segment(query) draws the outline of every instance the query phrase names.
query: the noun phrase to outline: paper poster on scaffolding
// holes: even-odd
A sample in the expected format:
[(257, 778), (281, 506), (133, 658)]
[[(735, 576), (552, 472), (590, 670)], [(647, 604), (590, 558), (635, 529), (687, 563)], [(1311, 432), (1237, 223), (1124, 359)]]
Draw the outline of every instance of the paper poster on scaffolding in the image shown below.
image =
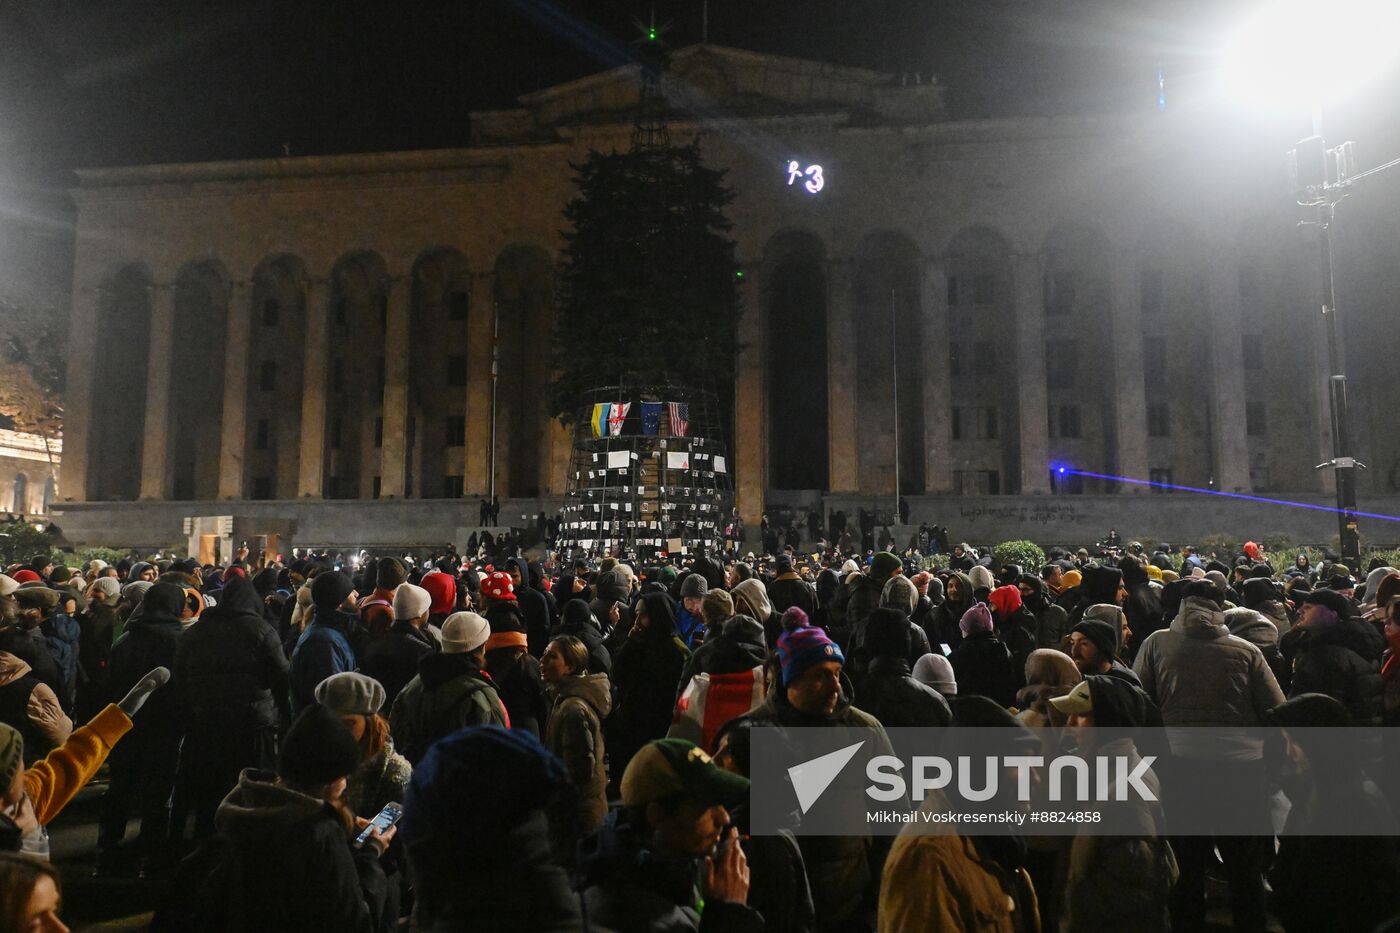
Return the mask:
[(683, 553), (683, 540), (680, 538), (668, 538), (666, 545), (668, 553), (675, 554)]
[(607, 463), (606, 465), (608, 469), (625, 468), (629, 466), (629, 451), (611, 451), (607, 453)]
[(727, 465), (724, 457), (719, 455), (714, 455), (714, 465), (716, 473), (727, 473)]
[(667, 451), (667, 469), (689, 469), (689, 456), (687, 452)]

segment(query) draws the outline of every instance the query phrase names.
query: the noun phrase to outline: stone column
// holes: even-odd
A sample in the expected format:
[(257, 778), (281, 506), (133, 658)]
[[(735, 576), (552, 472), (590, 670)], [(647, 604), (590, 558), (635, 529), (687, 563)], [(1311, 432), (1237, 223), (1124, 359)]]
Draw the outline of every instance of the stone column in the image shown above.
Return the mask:
[(240, 499), (245, 497), (245, 453), (247, 437), (248, 377), (251, 329), (250, 282), (231, 282), (227, 307), (222, 432), (219, 465), (219, 481), (218, 498), (223, 499)]
[(306, 294), (305, 309), (306, 335), (304, 344), (302, 408), (298, 490), (299, 497), (321, 498), (324, 494), (326, 447), (326, 419), (328, 386), (328, 347), (330, 282), (325, 279), (313, 279), (305, 283)]
[(411, 332), (410, 325), (411, 280), (410, 276), (393, 276), (386, 281), (387, 301), (386, 331), (384, 337), (385, 361), (385, 382), (383, 398), (383, 437), (380, 471), (381, 481), (380, 498), (403, 498), (405, 491), (408, 407), (408, 375)]
[(66, 385), (67, 402), (64, 419), (63, 446), (55, 505), (65, 500), (86, 501), (89, 495), (88, 453), (91, 442), (91, 418), (97, 369), (96, 359), (99, 311), (104, 290), (91, 286), (79, 286), (73, 294)]
[(951, 444), (951, 382), (947, 364), (948, 358), (947, 342), (951, 332), (947, 294), (947, 264), (941, 257), (926, 261), (924, 268), (922, 298), (923, 330), (922, 352), (924, 368), (922, 392), (925, 429), (925, 489), (928, 494), (951, 494), (953, 462)]
[(1043, 258), (1038, 254), (1018, 254), (1013, 257), (1012, 268), (1017, 356), (1015, 366), (1018, 376), (1018, 399), (1020, 490), (1021, 494), (1045, 494), (1049, 492), (1049, 478), (1043, 292)]
[(171, 434), (170, 415), (170, 401), (176, 288), (174, 284), (160, 284), (152, 286), (151, 338), (148, 347), (148, 366), (140, 499), (169, 499), (171, 490), (171, 468), (169, 447)]
[(737, 506), (746, 528), (757, 529), (765, 504), (766, 481), (767, 397), (765, 358), (766, 333), (764, 299), (765, 278), (759, 265), (749, 263), (745, 268), (747, 285), (743, 295), (745, 306), (740, 320), (739, 339), (742, 346), (736, 362), (735, 414), (734, 422), (735, 448), (733, 464)]
[(469, 310), (467, 348), (466, 429), (464, 495), (471, 498), (489, 495), (489, 469), (491, 434), (491, 388), (493, 357), (494, 273), (476, 273), (471, 276), (471, 301)]
[(1215, 478), (1217, 491), (1248, 492), (1252, 489), (1250, 482), (1242, 344), (1242, 327), (1237, 256), (1231, 251), (1214, 248), (1208, 261), (1209, 328), (1208, 341), (1211, 356), (1210, 403), (1213, 448), (1215, 452)]
[(831, 493), (856, 493), (860, 491), (858, 432), (857, 352), (853, 302), (853, 267), (848, 260), (831, 260), (827, 266), (828, 410), (829, 471), (828, 484)]
[[(1116, 473), (1127, 478), (1147, 480), (1149, 476), (1145, 378), (1143, 368), (1143, 335), (1137, 262), (1130, 250), (1119, 250), (1112, 253), (1110, 259), (1110, 307), (1114, 357), (1115, 421), (1117, 440)], [(1146, 487), (1136, 484), (1120, 484), (1119, 492), (1144, 492)]]

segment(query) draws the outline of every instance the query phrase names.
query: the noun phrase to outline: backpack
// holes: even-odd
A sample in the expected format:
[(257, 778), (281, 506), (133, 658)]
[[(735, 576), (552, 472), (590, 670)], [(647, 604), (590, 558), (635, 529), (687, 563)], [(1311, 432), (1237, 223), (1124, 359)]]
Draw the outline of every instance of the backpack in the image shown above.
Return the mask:
[[(405, 744), (403, 754), (411, 762), (417, 763), (422, 760), (431, 745), (444, 736), (456, 731), (456, 714), (462, 705), (473, 702), (477, 695), (485, 691), (489, 685), (475, 678), (461, 677), (444, 684), (435, 690), (423, 689), (414, 719), (411, 737)], [(505, 718), (504, 727), (510, 728), (509, 716), (501, 702), (501, 712)], [(447, 724), (450, 716), (453, 720), (450, 729)], [(487, 706), (493, 705), (487, 700)]]

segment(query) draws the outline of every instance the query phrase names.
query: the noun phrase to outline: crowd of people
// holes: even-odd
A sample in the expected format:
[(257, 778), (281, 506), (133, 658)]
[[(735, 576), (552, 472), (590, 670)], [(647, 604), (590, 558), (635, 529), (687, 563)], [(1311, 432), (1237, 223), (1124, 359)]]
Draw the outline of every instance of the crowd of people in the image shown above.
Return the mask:
[[(1393, 821), (1382, 781), (1359, 781), (1329, 766), (1300, 726), (1400, 725), (1400, 570), (1378, 565), (1357, 581), (1345, 565), (1270, 567), (1256, 546), (1216, 558), (1131, 544), (1117, 560), (1053, 549), (1041, 567), (1006, 565), (958, 543), (925, 568), (893, 552), (796, 554), (790, 547), (747, 560), (704, 555), (634, 566), (623, 557), (492, 561), (449, 551), (418, 565), (385, 556), (345, 568), (323, 555), (202, 567), (194, 559), (67, 565), (45, 554), (0, 576), (0, 914), (9, 929), (62, 930), (61, 875), (48, 862), (46, 826), (105, 765), (96, 873), (162, 881), (153, 930), (615, 930), (619, 931), (1202, 930), (1210, 876), (1224, 882), (1235, 928), (1261, 932), (1272, 915), (1287, 930), (1370, 929), (1400, 912), (1400, 855), (1391, 836), (1331, 837), (1317, 831), (1342, 807), (1377, 826)], [(1158, 807), (1134, 811), (1129, 833), (1060, 837), (902, 834), (894, 839), (752, 834), (749, 795), (752, 730), (845, 726), (877, 730), (906, 726), (1004, 728), (1008, 743), (1041, 743), (1046, 730), (1092, 744), (1093, 728), (1280, 726), (1288, 753), (1181, 737), (1155, 775), (1171, 808), (1173, 757), (1210, 768), (1210, 787), (1190, 789), (1223, 807), (1256, 808), (1265, 827), (1273, 788), (1285, 791), (1291, 833), (1169, 838)]]

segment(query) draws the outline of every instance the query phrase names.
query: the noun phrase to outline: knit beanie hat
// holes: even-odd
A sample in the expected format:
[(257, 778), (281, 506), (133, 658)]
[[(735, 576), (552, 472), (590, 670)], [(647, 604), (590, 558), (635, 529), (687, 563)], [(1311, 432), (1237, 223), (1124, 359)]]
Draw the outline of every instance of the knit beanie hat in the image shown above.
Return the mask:
[(853, 573), (859, 572), (859, 567), (853, 559), (848, 559), (840, 566), (839, 575), (844, 579), (848, 576)]
[(1082, 680), (1081, 673), (1070, 656), (1056, 649), (1040, 648), (1031, 652), (1025, 663), (1025, 680), (1028, 685), (1045, 685), (1070, 688)]
[(122, 587), (121, 592), (122, 599), (126, 600), (128, 603), (137, 604), (143, 599), (145, 592), (154, 584), (150, 581), (137, 580), (126, 584)]
[(903, 562), (898, 556), (891, 552), (884, 551), (874, 554), (870, 566), (870, 574), (873, 579), (882, 584), (894, 571), (903, 568)]
[(13, 576), (14, 581), (19, 584), (42, 582), (38, 573), (31, 569), (26, 568), (16, 572)]
[(915, 663), (912, 673), (914, 679), (946, 696), (956, 696), (958, 691), (955, 675), (951, 663), (946, 656), (936, 653), (922, 655)]
[(716, 625), (720, 623), (734, 615), (733, 601), (729, 593), (722, 589), (710, 589), (702, 600), (701, 613), (707, 624)]
[(7, 724), (0, 723), (0, 785), (8, 790), (14, 780), (16, 774), (24, 768), (24, 745), (22, 736), (17, 730)]
[(777, 653), (782, 673), (783, 686), (791, 685), (809, 669), (819, 663), (834, 661), (844, 664), (845, 658), (839, 647), (820, 629), (806, 624), (787, 630), (788, 613), (784, 613), (785, 630), (777, 639)]
[(697, 573), (691, 573), (685, 577), (681, 584), (680, 595), (681, 599), (693, 597), (703, 598), (708, 593), (708, 586), (704, 577)]
[(487, 598), (498, 601), (512, 602), (517, 601), (511, 577), (506, 573), (498, 571), (490, 574), (483, 581), (481, 586), (482, 594)]
[(974, 566), (967, 572), (973, 591), (985, 589), (989, 592), (996, 588), (996, 580), (988, 567), (979, 564)]
[(431, 600), (429, 610), (430, 614), (437, 615), (451, 612), (456, 604), (456, 581), (450, 574), (439, 571), (435, 571), (427, 574), (421, 579), (419, 585), (430, 594)]
[(61, 565), (53, 569), (49, 575), (49, 582), (55, 584), (64, 584), (73, 578), (73, 571), (66, 566)]
[(780, 630), (785, 631), (792, 631), (810, 624), (810, 620), (805, 611), (799, 607), (793, 606), (786, 609), (780, 618)]
[(964, 637), (983, 632), (993, 632), (994, 624), (992, 614), (989, 608), (983, 603), (975, 602), (962, 616), (959, 623), (960, 630)]
[(468, 653), (485, 644), (490, 635), (490, 626), (485, 618), (474, 612), (455, 612), (445, 620), (442, 627), (442, 650), (443, 654)]
[(315, 605), (325, 607), (332, 610), (339, 608), (354, 590), (354, 586), (349, 576), (340, 571), (328, 571), (317, 575), (311, 584), (312, 600)]
[(342, 672), (327, 677), (316, 686), (314, 693), (316, 701), (339, 716), (354, 715), (368, 716), (376, 714), (383, 707), (386, 697), (386, 692), (382, 685), (372, 677), (356, 672)]
[(103, 604), (111, 606), (117, 603), (121, 594), (121, 586), (117, 578), (110, 577), (101, 577), (94, 581), (93, 588), (100, 596)]
[(353, 773), (358, 765), (360, 756), (358, 744), (350, 730), (333, 711), (316, 702), (305, 709), (292, 724), (283, 740), (277, 768), (279, 776), (291, 783), (305, 787), (324, 786)]
[(897, 610), (907, 617), (911, 614), (918, 603), (918, 593), (914, 585), (908, 578), (901, 575), (889, 577), (882, 590), (879, 605)]
[(393, 615), (396, 620), (409, 620), (418, 618), (429, 614), (432, 601), (432, 597), (426, 589), (412, 584), (404, 583), (399, 586), (395, 592), (393, 603)]
[(1111, 661), (1117, 653), (1118, 633), (1114, 628), (1113, 624), (1100, 619), (1086, 618), (1077, 623), (1071, 630), (1071, 634), (1079, 633), (1095, 645), (1102, 659)]
[(7, 596), (11, 595), (18, 589), (20, 584), (16, 580), (9, 576), (4, 574), (0, 574), (0, 596)]
[(1243, 607), (1256, 610), (1259, 605), (1269, 601), (1279, 601), (1283, 596), (1271, 580), (1259, 578), (1245, 580), (1242, 590)]
[(394, 557), (382, 557), (376, 563), (376, 588), (385, 589), (394, 589), (405, 582), (407, 578), (407, 571), (403, 564)]
[(1023, 602), (1019, 587), (1012, 585), (998, 587), (992, 591), (989, 597), (990, 604), (996, 613), (1004, 618), (1020, 610)]
[(862, 645), (871, 657), (889, 657), (908, 658), (911, 648), (911, 625), (906, 615), (897, 609), (888, 607), (875, 609), (868, 618)]

